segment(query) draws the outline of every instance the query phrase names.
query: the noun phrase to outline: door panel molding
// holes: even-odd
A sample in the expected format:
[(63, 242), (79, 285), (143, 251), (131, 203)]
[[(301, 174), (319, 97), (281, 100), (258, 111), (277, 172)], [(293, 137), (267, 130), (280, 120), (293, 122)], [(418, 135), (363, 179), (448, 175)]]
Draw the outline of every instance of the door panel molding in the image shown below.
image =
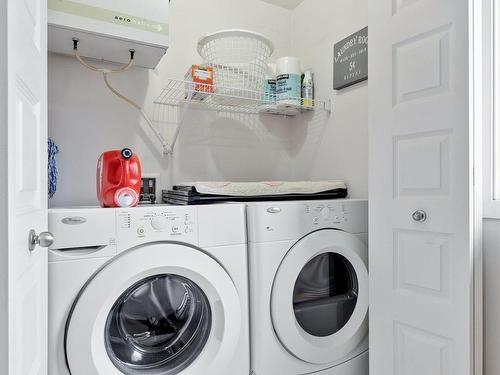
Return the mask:
[[(474, 238), (473, 129), (471, 96), (470, 29), (470, 1), (442, 0), (381, 0), (369, 2), (370, 49), (369, 54), (369, 141), (370, 291), (370, 375), (471, 375), (474, 367), (474, 261), (473, 242)], [(425, 212), (425, 221), (412, 216), (416, 212)]]

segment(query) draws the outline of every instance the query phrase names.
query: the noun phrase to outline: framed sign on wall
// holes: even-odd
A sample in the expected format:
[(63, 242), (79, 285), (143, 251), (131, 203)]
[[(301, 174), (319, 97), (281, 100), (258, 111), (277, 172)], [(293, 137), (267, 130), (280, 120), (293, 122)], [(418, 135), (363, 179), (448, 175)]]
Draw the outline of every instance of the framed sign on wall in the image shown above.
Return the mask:
[(368, 79), (368, 27), (367, 27), (334, 44), (334, 89), (339, 90)]

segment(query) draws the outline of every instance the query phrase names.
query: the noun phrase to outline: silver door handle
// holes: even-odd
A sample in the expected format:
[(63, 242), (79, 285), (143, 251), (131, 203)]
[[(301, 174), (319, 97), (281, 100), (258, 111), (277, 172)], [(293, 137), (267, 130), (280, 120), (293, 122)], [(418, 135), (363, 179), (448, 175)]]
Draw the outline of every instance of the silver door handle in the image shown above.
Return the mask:
[(29, 235), (28, 244), (29, 242), (29, 250), (33, 252), (35, 248), (38, 244), (41, 247), (47, 247), (51, 246), (54, 242), (54, 236), (49, 232), (43, 232), (38, 235), (36, 234), (35, 230), (30, 230)]
[(421, 210), (416, 210), (412, 215), (413, 220), (417, 222), (425, 222), (427, 219), (427, 214), (425, 211)]

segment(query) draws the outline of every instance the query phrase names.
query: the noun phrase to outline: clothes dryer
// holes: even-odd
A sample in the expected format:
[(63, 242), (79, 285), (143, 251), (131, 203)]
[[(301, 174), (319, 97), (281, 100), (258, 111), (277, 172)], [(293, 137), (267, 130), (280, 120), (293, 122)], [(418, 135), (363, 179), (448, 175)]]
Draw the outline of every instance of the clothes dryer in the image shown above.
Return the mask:
[(255, 375), (285, 374), (290, 375), (368, 375), (368, 297), (367, 200), (344, 200), (277, 202), (252, 203), (247, 205), (249, 248), (251, 342), (251, 367)]

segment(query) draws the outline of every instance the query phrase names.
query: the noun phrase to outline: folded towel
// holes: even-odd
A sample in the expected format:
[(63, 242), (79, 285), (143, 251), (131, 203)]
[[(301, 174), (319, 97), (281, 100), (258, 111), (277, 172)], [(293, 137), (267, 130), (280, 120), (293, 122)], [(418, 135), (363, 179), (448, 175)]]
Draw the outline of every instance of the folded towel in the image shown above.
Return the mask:
[(202, 182), (182, 183), (181, 186), (191, 186), (195, 187), (196, 191), (201, 194), (206, 194), (232, 196), (251, 196), (274, 195), (303, 194), (314, 194), (339, 189), (347, 189), (345, 182), (341, 180), (333, 180), (329, 181), (305, 181), (293, 182), (279, 181), (257, 182)]

